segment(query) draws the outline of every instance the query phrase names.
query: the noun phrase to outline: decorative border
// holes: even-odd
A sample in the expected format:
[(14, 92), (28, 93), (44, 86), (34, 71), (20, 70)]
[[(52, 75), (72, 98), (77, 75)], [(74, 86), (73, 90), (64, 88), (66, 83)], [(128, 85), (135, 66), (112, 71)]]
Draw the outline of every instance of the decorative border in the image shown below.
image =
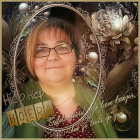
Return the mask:
[[(98, 42), (97, 38), (92, 28), (91, 23), (91, 18), (88, 12), (83, 10), (80, 8), (79, 7), (75, 8), (71, 5), (73, 4), (63, 2), (47, 3), (46, 2), (41, 4), (43, 4), (43, 7), (36, 11), (34, 11), (32, 10), (30, 14), (30, 11), (28, 15), (26, 15), (26, 19), (24, 20), (24, 24), (23, 24), (21, 32), (17, 35), (16, 35), (14, 40), (11, 46), (10, 53), (9, 52), (10, 58), (10, 62), (11, 60), (12, 67), (10, 75), (11, 86), (11, 90), (14, 94), (15, 97), (16, 95), (19, 99), (21, 107), (25, 108), (24, 107), (24, 105), (22, 102), (19, 97), (19, 93), (17, 85), (16, 72), (16, 60), (17, 52), (20, 40), (24, 30), (25, 30), (26, 27), (31, 21), (35, 16), (44, 10), (49, 9), (47, 8), (60, 7), (66, 8), (71, 10), (77, 14), (85, 21), (87, 25), (90, 29), (94, 35), (96, 40), (99, 53), (100, 67), (99, 81), (95, 96), (90, 106), (87, 111), (82, 118), (72, 125), (69, 126), (65, 128), (50, 128), (43, 126), (37, 122), (35, 121), (34, 121), (31, 123), (35, 126), (41, 127), (47, 130), (58, 132), (60, 133), (62, 131), (70, 129), (72, 126), (78, 124), (88, 113), (91, 108), (94, 104), (98, 93), (102, 93), (103, 94), (105, 83), (104, 79), (105, 79), (106, 76), (104, 71), (103, 68), (104, 63), (105, 59), (105, 48), (100, 46)], [(31, 13), (31, 16), (27, 16), (30, 15)]]

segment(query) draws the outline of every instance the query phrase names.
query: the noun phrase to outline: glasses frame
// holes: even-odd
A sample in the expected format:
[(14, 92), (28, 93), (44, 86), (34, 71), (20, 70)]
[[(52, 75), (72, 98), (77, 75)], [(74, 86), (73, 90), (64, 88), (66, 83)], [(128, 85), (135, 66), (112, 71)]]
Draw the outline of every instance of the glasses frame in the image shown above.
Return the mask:
[[(74, 48), (72, 43), (64, 42), (64, 43), (57, 45), (53, 48), (43, 47), (36, 47), (39, 48), (48, 48), (49, 52), (49, 54), (44, 56), (37, 56), (35, 52), (34, 54), (34, 57), (39, 58), (46, 57), (50, 55), (51, 50), (53, 50), (59, 55), (67, 54), (72, 52), (73, 48)], [(56, 51), (56, 48), (61, 45), (63, 44), (69, 44), (71, 47), (71, 51), (70, 52), (61, 54)]]

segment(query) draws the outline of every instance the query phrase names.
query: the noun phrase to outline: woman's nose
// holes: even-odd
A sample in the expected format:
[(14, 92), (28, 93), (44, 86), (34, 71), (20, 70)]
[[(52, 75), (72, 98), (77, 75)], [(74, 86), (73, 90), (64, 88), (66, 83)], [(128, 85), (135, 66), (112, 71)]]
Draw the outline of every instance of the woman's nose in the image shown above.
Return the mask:
[(51, 49), (48, 57), (48, 60), (54, 60), (59, 59), (59, 56), (54, 49)]

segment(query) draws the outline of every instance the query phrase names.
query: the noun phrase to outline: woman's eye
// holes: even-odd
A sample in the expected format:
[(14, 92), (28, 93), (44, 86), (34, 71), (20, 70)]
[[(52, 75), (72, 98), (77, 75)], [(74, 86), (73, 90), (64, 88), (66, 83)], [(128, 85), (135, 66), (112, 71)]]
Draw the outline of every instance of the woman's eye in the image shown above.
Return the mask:
[(41, 52), (45, 50), (41, 48), (37, 48), (37, 52)]
[(61, 44), (60, 47), (61, 50), (65, 50), (68, 49), (67, 46), (67, 44)]
[(48, 50), (45, 48), (37, 48), (36, 52), (39, 53), (46, 52)]

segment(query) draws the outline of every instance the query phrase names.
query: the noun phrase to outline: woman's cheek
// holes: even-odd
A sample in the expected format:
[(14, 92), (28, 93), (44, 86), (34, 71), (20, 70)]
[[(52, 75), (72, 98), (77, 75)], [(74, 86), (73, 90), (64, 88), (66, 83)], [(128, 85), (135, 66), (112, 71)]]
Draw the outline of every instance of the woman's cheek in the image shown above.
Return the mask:
[(63, 60), (65, 60), (65, 64), (67, 64), (68, 71), (71, 73), (73, 73), (75, 68), (76, 62), (76, 57), (74, 53), (68, 57), (66, 57), (68, 58)]
[(41, 70), (45, 65), (44, 61), (41, 61), (37, 59), (36, 58), (34, 62), (34, 66), (35, 72), (37, 70)]

